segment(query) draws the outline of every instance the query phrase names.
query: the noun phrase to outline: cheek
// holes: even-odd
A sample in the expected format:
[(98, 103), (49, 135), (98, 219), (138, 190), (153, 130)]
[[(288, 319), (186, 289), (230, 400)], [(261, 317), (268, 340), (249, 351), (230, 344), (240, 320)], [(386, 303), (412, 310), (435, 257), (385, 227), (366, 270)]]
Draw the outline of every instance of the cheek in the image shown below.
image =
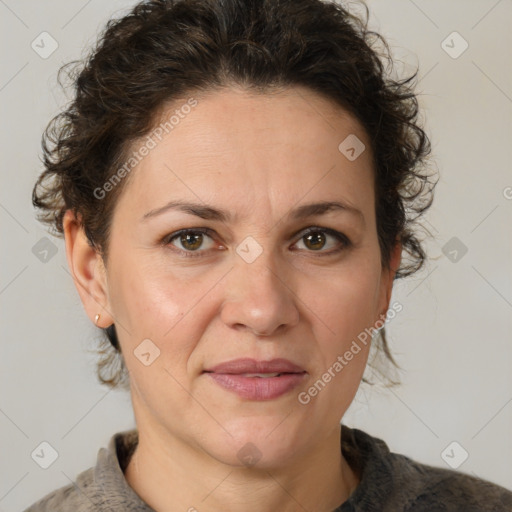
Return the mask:
[[(348, 341), (355, 337), (366, 328), (372, 326), (378, 317), (378, 304), (380, 275), (374, 268), (366, 266), (354, 267), (342, 269), (330, 278), (322, 280), (315, 293), (311, 293), (311, 282), (304, 282), (304, 292), (300, 295), (311, 311), (318, 317), (317, 324), (323, 325), (324, 335), (319, 338), (332, 338), (334, 343), (339, 345), (340, 340)], [(305, 292), (309, 289), (309, 293)]]
[(177, 360), (182, 358), (186, 361), (187, 356), (194, 348), (208, 321), (212, 306), (210, 302), (213, 295), (211, 291), (219, 277), (205, 274), (203, 278), (192, 277), (185, 272), (171, 272), (157, 263), (145, 264), (145, 262), (133, 260), (125, 261), (124, 269), (120, 266), (113, 271), (110, 284), (112, 309), (117, 321), (126, 328), (123, 337), (125, 342), (132, 350), (143, 340), (149, 338), (172, 360), (174, 367)]

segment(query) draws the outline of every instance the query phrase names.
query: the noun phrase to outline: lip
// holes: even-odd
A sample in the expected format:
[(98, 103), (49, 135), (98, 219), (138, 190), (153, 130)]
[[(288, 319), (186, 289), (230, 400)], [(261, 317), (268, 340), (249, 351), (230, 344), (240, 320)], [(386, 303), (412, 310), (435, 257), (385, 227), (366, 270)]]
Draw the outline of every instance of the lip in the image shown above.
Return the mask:
[(209, 372), (228, 374), (257, 373), (273, 373), (277, 372), (282, 373), (301, 373), (305, 371), (304, 369), (288, 360), (283, 358), (268, 360), (270, 361), (260, 361), (250, 358), (241, 358), (221, 363), (204, 371)]
[[(248, 358), (244, 358), (225, 362), (203, 371), (217, 384), (223, 388), (236, 394), (242, 398), (250, 400), (269, 400), (277, 398), (289, 392), (301, 383), (307, 374), (306, 370), (286, 359), (275, 359), (268, 361), (260, 361)], [(250, 377), (243, 375), (256, 373), (283, 373), (279, 376), (262, 378), (258, 377)]]

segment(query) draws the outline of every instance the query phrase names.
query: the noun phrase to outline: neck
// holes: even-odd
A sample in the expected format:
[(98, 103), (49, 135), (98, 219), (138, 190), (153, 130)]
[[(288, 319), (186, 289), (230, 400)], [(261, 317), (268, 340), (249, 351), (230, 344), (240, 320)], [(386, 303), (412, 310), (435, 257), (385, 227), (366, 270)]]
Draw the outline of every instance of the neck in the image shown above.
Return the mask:
[(139, 430), (139, 443), (125, 471), (126, 480), (139, 496), (155, 511), (193, 511), (210, 510), (228, 512), (271, 512), (278, 510), (285, 512), (312, 510), (319, 512), (331, 512), (345, 501), (355, 489), (359, 480), (342, 455), (340, 443), (340, 430), (336, 429), (309, 453), (303, 455), (284, 467), (265, 469), (254, 467), (235, 467), (227, 465), (175, 438), (168, 437), (164, 440), (155, 435), (143, 435)]

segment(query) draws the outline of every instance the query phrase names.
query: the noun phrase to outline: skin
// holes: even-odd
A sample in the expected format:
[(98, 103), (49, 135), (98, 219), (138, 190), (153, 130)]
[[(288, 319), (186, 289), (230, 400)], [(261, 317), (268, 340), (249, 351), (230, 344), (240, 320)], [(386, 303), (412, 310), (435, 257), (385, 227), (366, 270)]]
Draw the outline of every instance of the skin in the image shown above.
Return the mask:
[[(124, 474), (131, 487), (155, 510), (274, 511), (331, 511), (345, 501), (358, 485), (359, 478), (340, 453), (340, 422), (359, 386), (367, 360), (367, 345), (306, 406), (298, 401), (297, 394), (309, 388), (348, 349), (357, 335), (383, 318), (389, 306), (394, 276), (400, 262), (401, 245), (396, 244), (389, 268), (382, 267), (376, 227), (372, 160), (369, 139), (360, 124), (343, 109), (306, 88), (296, 87), (274, 94), (257, 95), (233, 88), (198, 96), (198, 105), (134, 168), (114, 210), (107, 263), (88, 245), (83, 230), (71, 212), (66, 213), (64, 223), (68, 262), (86, 312), (92, 320), (100, 313), (99, 327), (115, 323), (130, 377), (132, 401), (140, 442)], [(251, 401), (225, 390), (202, 371), (209, 367), (241, 356), (264, 360), (285, 357), (308, 371), (301, 387), (274, 400)], [(142, 221), (144, 215), (172, 200), (192, 201), (226, 210), (236, 217), (228, 221), (207, 220), (174, 209)], [(322, 201), (342, 201), (361, 211), (361, 215), (339, 210), (294, 221), (289, 212), (301, 205)], [(213, 235), (182, 243), (178, 237), (164, 246), (160, 240), (182, 228), (211, 228)], [(355, 134), (367, 147), (355, 161), (349, 161), (337, 148), (349, 134)], [(161, 354), (147, 367), (133, 353), (144, 339), (151, 339)], [(250, 235), (264, 251), (251, 264), (240, 257), (235, 250)], [(302, 231), (310, 227), (334, 229), (346, 235), (351, 243), (347, 247), (326, 232), (309, 242)], [(246, 443), (253, 443), (262, 455), (255, 466), (245, 467), (236, 455)], [(178, 252), (187, 250), (199, 246), (199, 256), (188, 258)]]

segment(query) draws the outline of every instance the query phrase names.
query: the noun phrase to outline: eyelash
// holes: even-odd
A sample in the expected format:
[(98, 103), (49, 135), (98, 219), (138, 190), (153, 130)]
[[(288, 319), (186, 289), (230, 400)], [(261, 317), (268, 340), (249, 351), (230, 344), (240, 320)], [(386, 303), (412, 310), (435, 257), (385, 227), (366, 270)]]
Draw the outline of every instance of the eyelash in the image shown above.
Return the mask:
[[(312, 226), (303, 231), (301, 236), (298, 241), (310, 234), (315, 233), (323, 233), (334, 237), (341, 245), (333, 250), (326, 252), (321, 250), (317, 251), (310, 250), (306, 252), (317, 253), (321, 256), (328, 256), (336, 254), (351, 247), (352, 243), (347, 236), (333, 229), (316, 226)], [(164, 237), (161, 242), (164, 246), (172, 245), (172, 241), (182, 235), (191, 234), (202, 234), (213, 238), (213, 230), (206, 228), (186, 228), (178, 231)], [(173, 249), (185, 257), (202, 257), (206, 251), (197, 250), (195, 251), (185, 251), (173, 246)]]

